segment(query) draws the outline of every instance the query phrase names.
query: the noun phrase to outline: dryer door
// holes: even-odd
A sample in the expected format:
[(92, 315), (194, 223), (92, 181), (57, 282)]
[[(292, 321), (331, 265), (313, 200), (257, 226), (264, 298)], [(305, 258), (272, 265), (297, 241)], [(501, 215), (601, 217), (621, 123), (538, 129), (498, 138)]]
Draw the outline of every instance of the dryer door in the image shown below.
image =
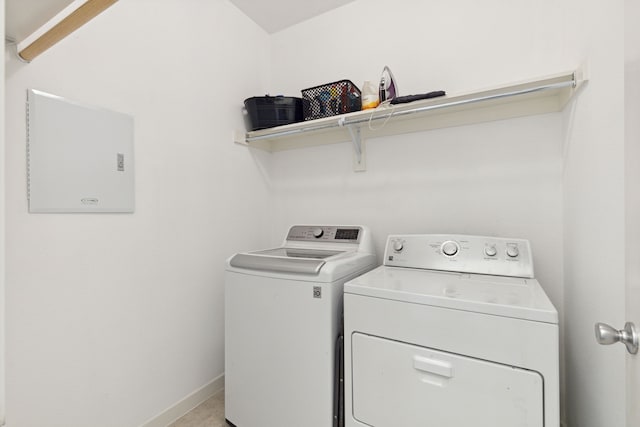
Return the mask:
[(455, 426), (494, 427), (543, 427), (543, 378), (536, 372), (521, 369), (362, 334), (356, 332), (352, 337), (353, 417), (362, 423), (376, 427)]

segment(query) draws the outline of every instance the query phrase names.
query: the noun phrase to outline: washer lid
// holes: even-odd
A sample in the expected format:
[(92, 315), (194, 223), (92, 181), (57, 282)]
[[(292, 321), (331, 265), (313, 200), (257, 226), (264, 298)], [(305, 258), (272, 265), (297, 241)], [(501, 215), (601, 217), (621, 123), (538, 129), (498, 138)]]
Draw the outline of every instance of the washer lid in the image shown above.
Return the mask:
[(273, 257), (297, 258), (318, 259), (323, 259), (323, 260), (336, 255), (345, 253), (346, 251), (314, 249), (289, 247), (282, 247), (270, 249), (250, 252), (250, 254), (265, 255)]
[(290, 273), (317, 275), (326, 263), (326, 260), (330, 259), (346, 253), (345, 251), (336, 251), (296, 248), (287, 248), (283, 247), (245, 253), (239, 253), (230, 258), (229, 263), (232, 267), (254, 270)]
[(392, 300), (454, 309), (556, 324), (558, 323), (558, 313), (536, 279), (482, 275), (382, 266), (346, 283), (344, 287), (344, 293), (382, 298)]

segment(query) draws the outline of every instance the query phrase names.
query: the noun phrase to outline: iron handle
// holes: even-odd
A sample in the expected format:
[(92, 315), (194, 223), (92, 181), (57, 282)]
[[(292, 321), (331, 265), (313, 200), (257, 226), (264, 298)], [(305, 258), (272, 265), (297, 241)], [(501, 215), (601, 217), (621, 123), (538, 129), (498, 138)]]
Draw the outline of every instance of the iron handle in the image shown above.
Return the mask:
[(609, 345), (618, 342), (625, 344), (628, 352), (635, 355), (638, 351), (638, 336), (636, 332), (634, 324), (630, 322), (626, 322), (623, 330), (617, 330), (609, 325), (604, 323), (595, 323), (595, 329), (596, 339), (599, 344), (604, 345)]

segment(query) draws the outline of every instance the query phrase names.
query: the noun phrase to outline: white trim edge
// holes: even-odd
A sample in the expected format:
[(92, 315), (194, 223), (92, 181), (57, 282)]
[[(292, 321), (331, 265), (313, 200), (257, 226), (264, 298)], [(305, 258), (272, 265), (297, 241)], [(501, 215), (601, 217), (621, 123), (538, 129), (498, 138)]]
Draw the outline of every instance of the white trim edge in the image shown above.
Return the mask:
[[(0, 136), (0, 165), (2, 165), (2, 175), (0, 175), (0, 426), (5, 426), (6, 406), (6, 369), (5, 365), (6, 357), (6, 343), (6, 308), (5, 296), (6, 282), (6, 235), (5, 231), (6, 227), (6, 198), (4, 169), (5, 161), (5, 131), (6, 127), (5, 110), (5, 96), (6, 92), (4, 84), (6, 75), (5, 68), (5, 62), (0, 65), (0, 81), (4, 82), (0, 90), (0, 128), (3, 132)], [(5, 33), (5, 0), (0, 0), (0, 27)], [(8, 48), (5, 43), (5, 53)]]
[(34, 32), (21, 41), (17, 42), (17, 49), (18, 53), (22, 51), (44, 35), (54, 27), (86, 3), (89, 0), (75, 0)]
[(218, 392), (224, 390), (224, 373), (200, 388), (196, 390), (179, 401), (156, 416), (143, 423), (140, 427), (165, 427), (178, 419)]

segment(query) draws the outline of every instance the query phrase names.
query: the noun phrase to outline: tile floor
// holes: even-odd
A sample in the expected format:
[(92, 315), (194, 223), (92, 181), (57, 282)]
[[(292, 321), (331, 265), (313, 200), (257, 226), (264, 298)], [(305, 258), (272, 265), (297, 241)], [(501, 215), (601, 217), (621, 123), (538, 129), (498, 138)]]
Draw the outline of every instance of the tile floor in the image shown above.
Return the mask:
[(168, 426), (169, 427), (227, 427), (224, 415), (224, 390), (222, 390)]

